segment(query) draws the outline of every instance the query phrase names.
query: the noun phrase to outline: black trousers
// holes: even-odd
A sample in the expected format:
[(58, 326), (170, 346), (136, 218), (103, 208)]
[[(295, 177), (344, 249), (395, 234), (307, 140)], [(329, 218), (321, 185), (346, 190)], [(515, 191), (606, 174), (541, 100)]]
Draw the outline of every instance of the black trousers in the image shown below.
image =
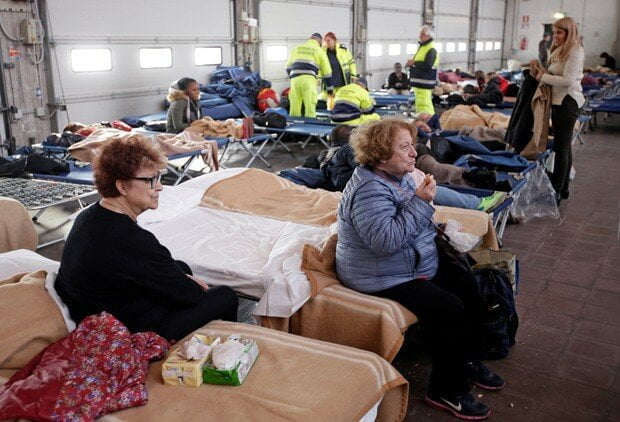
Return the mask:
[[(171, 311), (168, 314), (161, 323), (157, 332), (169, 341), (177, 341), (211, 321), (219, 319), (228, 321), (237, 322), (238, 297), (233, 289), (227, 286), (217, 286), (209, 288), (206, 292), (206, 297), (199, 303), (192, 307)], [(187, 264), (182, 261), (176, 261), (178, 266), (187, 274), (192, 274), (191, 270)]]
[(442, 271), (441, 267), (433, 280), (413, 280), (376, 293), (375, 295), (395, 300), (416, 315), (420, 322), (423, 338), (429, 349), (433, 366), (429, 382), (429, 392), (445, 394), (461, 394), (469, 391), (469, 385), (465, 368), (465, 362), (481, 360), (483, 356), (483, 344), (481, 320), (481, 304), (477, 286), (473, 280), (467, 281), (458, 279)]
[(571, 143), (573, 135), (574, 126), (579, 114), (579, 108), (575, 100), (571, 96), (566, 95), (563, 100), (561, 105), (553, 105), (551, 108), (551, 117), (554, 136), (554, 148), (555, 156), (553, 173), (551, 177), (551, 182), (557, 194), (569, 192), (569, 177), (572, 164), (572, 148)]

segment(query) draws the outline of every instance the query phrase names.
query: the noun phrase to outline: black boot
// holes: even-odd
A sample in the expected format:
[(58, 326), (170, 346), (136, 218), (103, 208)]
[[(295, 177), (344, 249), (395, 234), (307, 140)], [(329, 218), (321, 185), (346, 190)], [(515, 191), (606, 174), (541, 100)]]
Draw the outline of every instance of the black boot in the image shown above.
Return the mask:
[(471, 170), (469, 171), (463, 171), (462, 177), (466, 182), (472, 186), (477, 188), (495, 190), (495, 188), (497, 177), (497, 172), (492, 170)]

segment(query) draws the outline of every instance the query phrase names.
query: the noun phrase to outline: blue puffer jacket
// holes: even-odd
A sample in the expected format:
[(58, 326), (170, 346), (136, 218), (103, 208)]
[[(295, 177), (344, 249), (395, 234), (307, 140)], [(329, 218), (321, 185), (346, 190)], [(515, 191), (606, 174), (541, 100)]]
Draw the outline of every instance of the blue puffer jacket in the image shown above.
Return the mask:
[(415, 194), (415, 185), (410, 175), (406, 175), (402, 180), (389, 180), (376, 174), (366, 167), (358, 165), (344, 191), (338, 210), (338, 240), (336, 254), (337, 271), (340, 281), (348, 287), (361, 292), (374, 292), (386, 289), (411, 280), (434, 277), (438, 263), (436, 248), (434, 241), (435, 232), (432, 221), (434, 208)]

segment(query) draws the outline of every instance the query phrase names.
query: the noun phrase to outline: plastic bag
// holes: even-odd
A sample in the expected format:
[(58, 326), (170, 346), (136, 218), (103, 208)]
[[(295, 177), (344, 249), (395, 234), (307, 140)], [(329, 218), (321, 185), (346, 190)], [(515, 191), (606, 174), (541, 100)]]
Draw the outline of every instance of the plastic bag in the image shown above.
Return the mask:
[(467, 252), (474, 248), (480, 241), (481, 238), (475, 235), (460, 231), (464, 227), (457, 221), (452, 219), (448, 219), (444, 231), (450, 239), (450, 244), (456, 249), (460, 252)]
[(537, 166), (534, 170), (526, 174), (527, 182), (524, 187), (513, 196), (514, 201), (510, 208), (510, 212), (513, 217), (523, 223), (527, 222), (534, 218), (541, 217), (559, 218), (560, 216), (556, 201), (555, 191), (547, 175), (543, 166)]

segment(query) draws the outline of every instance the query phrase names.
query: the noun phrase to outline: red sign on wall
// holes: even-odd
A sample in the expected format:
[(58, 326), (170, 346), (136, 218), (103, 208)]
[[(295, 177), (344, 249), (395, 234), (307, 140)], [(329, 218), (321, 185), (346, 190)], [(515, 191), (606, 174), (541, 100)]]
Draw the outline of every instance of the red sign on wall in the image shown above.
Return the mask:
[(20, 48), (10, 47), (9, 50), (9, 58), (12, 59), (17, 59), (21, 58), (21, 53), (19, 49)]

